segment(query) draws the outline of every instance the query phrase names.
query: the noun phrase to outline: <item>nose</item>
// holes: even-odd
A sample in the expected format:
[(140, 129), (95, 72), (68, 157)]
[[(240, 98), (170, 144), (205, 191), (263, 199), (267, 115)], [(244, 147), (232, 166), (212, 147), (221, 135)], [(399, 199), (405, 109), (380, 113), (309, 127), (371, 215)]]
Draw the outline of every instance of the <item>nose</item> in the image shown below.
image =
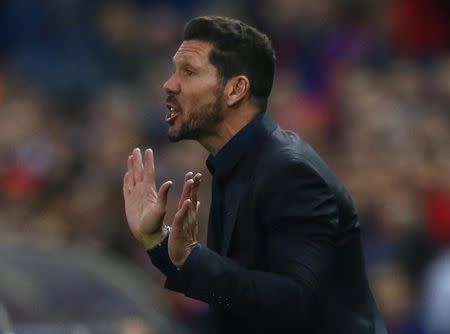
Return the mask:
[(164, 83), (163, 87), (167, 94), (176, 94), (180, 92), (180, 86), (177, 80), (176, 79), (176, 75), (174, 74)]

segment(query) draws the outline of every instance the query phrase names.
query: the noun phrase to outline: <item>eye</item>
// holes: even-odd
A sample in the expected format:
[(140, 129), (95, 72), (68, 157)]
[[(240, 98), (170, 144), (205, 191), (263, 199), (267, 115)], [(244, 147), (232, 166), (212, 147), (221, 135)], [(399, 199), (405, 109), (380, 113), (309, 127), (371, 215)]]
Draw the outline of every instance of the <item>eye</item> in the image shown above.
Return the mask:
[(185, 68), (184, 71), (185, 74), (189, 76), (193, 75), (195, 73), (193, 71), (187, 68)]

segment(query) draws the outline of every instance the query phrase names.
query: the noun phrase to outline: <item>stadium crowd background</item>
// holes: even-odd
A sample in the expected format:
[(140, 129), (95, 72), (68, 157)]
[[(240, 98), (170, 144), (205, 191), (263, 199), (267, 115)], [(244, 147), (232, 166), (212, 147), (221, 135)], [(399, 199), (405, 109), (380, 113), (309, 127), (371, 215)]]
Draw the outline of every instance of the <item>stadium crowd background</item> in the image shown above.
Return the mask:
[[(171, 58), (180, 41), (183, 26), (190, 17), (205, 14), (233, 16), (254, 24), (270, 36), (277, 54), (277, 72), (269, 110), (280, 124), (297, 132), (315, 147), (350, 190), (360, 212), (370, 283), (390, 333), (450, 334), (450, 4), (444, 0), (322, 0), (138, 1), (50, 0), (40, 1), (14, 0), (0, 2), (0, 241), (23, 239), (29, 246), (57, 241), (63, 248), (88, 244), (138, 268), (144, 268), (150, 284), (160, 285), (161, 278), (153, 269), (144, 251), (132, 238), (125, 221), (121, 185), (127, 156), (135, 146), (155, 148), (158, 183), (171, 177), (174, 181), (168, 218), (173, 216), (184, 173), (190, 170), (203, 172), (206, 178), (201, 195), (203, 206), (201, 224), (204, 241), (209, 203), (210, 181), (204, 162), (207, 154), (198, 144), (191, 142), (170, 144), (166, 137), (164, 94), (162, 84), (172, 71)], [(208, 332), (199, 322), (205, 311), (204, 305), (167, 291), (171, 313), (199, 333)], [(145, 333), (135, 328), (122, 333)]]

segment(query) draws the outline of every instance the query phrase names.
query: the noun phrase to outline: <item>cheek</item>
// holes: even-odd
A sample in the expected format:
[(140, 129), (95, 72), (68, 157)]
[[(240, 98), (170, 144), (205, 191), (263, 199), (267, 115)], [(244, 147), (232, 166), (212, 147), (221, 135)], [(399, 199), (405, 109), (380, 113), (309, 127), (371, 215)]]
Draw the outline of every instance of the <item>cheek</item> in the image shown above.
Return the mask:
[(213, 99), (210, 93), (208, 92), (195, 92), (186, 97), (184, 101), (183, 108), (183, 113), (184, 113), (188, 115), (192, 114), (196, 114), (198, 111), (202, 106), (210, 104)]
[(217, 94), (218, 86), (216, 81), (212, 82), (208, 82), (205, 80), (197, 79), (199, 80), (185, 85), (184, 90), (181, 95), (180, 102), (182, 102), (183, 110), (188, 113), (196, 110), (200, 106), (207, 105), (215, 102)]

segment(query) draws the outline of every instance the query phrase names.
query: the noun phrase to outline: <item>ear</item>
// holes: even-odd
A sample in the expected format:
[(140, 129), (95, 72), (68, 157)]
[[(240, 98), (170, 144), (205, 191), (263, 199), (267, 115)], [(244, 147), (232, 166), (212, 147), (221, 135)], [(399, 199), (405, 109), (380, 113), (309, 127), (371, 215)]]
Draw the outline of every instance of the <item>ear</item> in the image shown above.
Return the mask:
[(225, 91), (226, 93), (226, 102), (228, 107), (232, 107), (241, 102), (249, 94), (250, 88), (250, 83), (247, 76), (239, 75), (228, 80)]

